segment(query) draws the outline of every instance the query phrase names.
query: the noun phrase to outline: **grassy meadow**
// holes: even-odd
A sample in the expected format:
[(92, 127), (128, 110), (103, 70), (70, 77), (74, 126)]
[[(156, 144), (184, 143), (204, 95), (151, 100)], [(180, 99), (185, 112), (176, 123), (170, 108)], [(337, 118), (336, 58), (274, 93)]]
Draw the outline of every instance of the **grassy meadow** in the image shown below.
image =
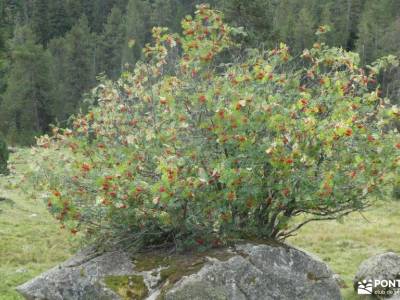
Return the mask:
[(338, 273), (345, 282), (348, 287), (342, 290), (343, 296), (345, 300), (356, 299), (362, 299), (353, 293), (352, 280), (361, 262), (373, 255), (391, 251), (396, 253), (400, 253), (400, 240), (397, 236), (396, 229), (400, 224), (400, 202), (389, 201), (379, 203), (374, 207), (362, 214), (358, 213), (354, 213), (345, 218), (343, 223), (333, 221), (329, 221), (307, 224), (298, 232), (297, 236), (289, 238), (288, 243), (306, 250), (318, 256), (331, 267), (334, 272)]
[(29, 160), (35, 159), (27, 148), (12, 154), (10, 165), (13, 175), (6, 177), (0, 177), (0, 293), (0, 300), (24, 299), (13, 289), (18, 285), (32, 278), (66, 259), (73, 254), (76, 245), (68, 233), (61, 230), (58, 223), (52, 218), (43, 202), (37, 199), (32, 191), (22, 188), (29, 165)]
[[(63, 261), (73, 254), (78, 249), (78, 242), (74, 241), (68, 233), (60, 229), (59, 224), (51, 217), (42, 201), (37, 199), (33, 191), (28, 188), (24, 188), (24, 182), (29, 173), (29, 161), (36, 159), (27, 148), (12, 154), (11, 163), (12, 175), (0, 178), (0, 300), (23, 299), (14, 291), (15, 287)], [(355, 213), (345, 218), (343, 223), (332, 221), (308, 224), (300, 230), (296, 236), (289, 239), (289, 243), (313, 253), (321, 258), (337, 273), (344, 279), (348, 287), (342, 290), (345, 299), (359, 299), (352, 291), (352, 279), (361, 261), (373, 255), (387, 251), (392, 251), (400, 253), (400, 240), (396, 235), (396, 229), (400, 224), (400, 202), (380, 202), (373, 208), (363, 214)]]

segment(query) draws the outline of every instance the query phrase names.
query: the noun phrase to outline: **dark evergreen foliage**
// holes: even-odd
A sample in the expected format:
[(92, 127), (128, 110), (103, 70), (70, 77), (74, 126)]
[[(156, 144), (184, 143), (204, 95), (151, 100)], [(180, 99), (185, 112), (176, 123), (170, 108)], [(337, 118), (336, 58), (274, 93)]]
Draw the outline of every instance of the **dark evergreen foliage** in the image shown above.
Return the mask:
[(9, 153), (7, 145), (4, 139), (0, 136), (0, 174), (7, 175), (8, 173), (7, 163), (9, 158)]

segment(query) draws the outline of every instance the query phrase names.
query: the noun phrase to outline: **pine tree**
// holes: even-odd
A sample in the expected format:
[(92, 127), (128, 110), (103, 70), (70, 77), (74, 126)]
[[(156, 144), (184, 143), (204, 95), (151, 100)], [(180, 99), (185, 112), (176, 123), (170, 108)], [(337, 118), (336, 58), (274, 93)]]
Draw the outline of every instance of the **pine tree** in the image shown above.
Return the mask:
[(7, 163), (9, 158), (9, 153), (7, 145), (3, 137), (0, 134), (0, 174), (7, 175), (9, 174), (9, 171), (7, 167)]
[[(400, 66), (392, 67), (381, 75), (381, 84), (383, 93), (396, 104), (400, 104)], [(382, 36), (381, 41), (384, 46), (384, 49), (382, 49), (382, 55), (392, 54), (400, 58), (400, 17), (397, 17), (384, 32), (386, 33)], [(397, 127), (400, 131), (400, 122), (397, 122)]]
[(219, 0), (216, 4), (224, 13), (228, 22), (238, 27), (243, 27), (248, 34), (246, 40), (246, 44), (250, 46), (258, 46), (263, 43), (267, 47), (274, 46), (276, 38), (273, 38), (274, 32), (274, 17), (276, 9), (275, 1), (267, 0), (256, 0), (252, 1), (240, 0)]
[(35, 38), (31, 30), (26, 27), (22, 27), (16, 29), (12, 47), (12, 67), (7, 80), (7, 88), (0, 109), (0, 127), (15, 141), (24, 144), (28, 144), (32, 141), (32, 137), (36, 134), (42, 133), (46, 130), (51, 118), (48, 108), (51, 106), (51, 79), (49, 75), (49, 57), (41, 45), (35, 44)]
[(67, 100), (67, 89), (68, 87), (65, 78), (67, 67), (67, 58), (66, 43), (64, 38), (55, 38), (50, 41), (48, 46), (48, 50), (50, 54), (51, 59), (50, 68), (50, 74), (55, 88), (54, 88), (51, 96), (53, 100), (50, 108), (49, 108), (57, 123), (61, 122), (62, 127), (68, 125), (63, 121), (66, 121), (65, 104)]
[(83, 14), (87, 16), (89, 24), (91, 31), (100, 34), (104, 29), (105, 24), (107, 23), (107, 19), (113, 7), (117, 7), (122, 10), (125, 10), (127, 4), (127, 0), (80, 0), (82, 11)]
[(144, 44), (149, 40), (151, 32), (150, 26), (150, 17), (151, 9), (149, 4), (147, 1), (139, 0), (130, 0), (127, 6), (126, 19), (125, 25), (126, 27), (126, 31), (124, 43), (123, 48), (123, 62), (132, 65), (134, 65), (141, 56), (141, 50)]
[(46, 46), (51, 36), (50, 32), (49, 15), (48, 13), (49, 9), (49, 0), (34, 0), (33, 5), (33, 11), (31, 19), (32, 27), (34, 33), (37, 37), (37, 42), (45, 46)]
[(61, 103), (63, 115), (59, 117), (64, 119), (77, 111), (81, 104), (83, 95), (95, 82), (95, 66), (96, 64), (95, 49), (93, 42), (94, 38), (90, 31), (87, 18), (83, 16), (76, 25), (67, 34), (64, 40), (65, 54), (65, 68), (62, 77), (62, 85), (65, 85), (65, 94), (60, 96), (65, 100)]
[(104, 29), (104, 25), (107, 23), (107, 19), (111, 11), (114, 6), (114, 0), (97, 0), (93, 1), (94, 0), (90, 1), (93, 5), (93, 9), (92, 13), (93, 19), (90, 23), (91, 30), (97, 33), (101, 33)]
[(387, 33), (388, 28), (392, 25), (396, 18), (396, 14), (400, 13), (397, 9), (399, 5), (398, 2), (391, 0), (383, 0), (379, 2), (371, 0), (366, 2), (364, 11), (361, 17), (359, 28), (359, 39), (357, 43), (357, 48), (362, 57), (364, 62), (370, 62), (374, 60), (378, 57), (387, 53), (386, 48), (388, 46), (381, 41)]
[(66, 1), (65, 2), (66, 12), (67, 12), (69, 24), (73, 25), (72, 26), (76, 24), (79, 20), (85, 13), (83, 9), (83, 7), (82, 0), (68, 0)]
[(176, 11), (174, 5), (175, 4), (173, 0), (155, 0), (152, 6), (151, 23), (154, 26), (168, 27), (169, 29), (174, 30), (177, 26), (177, 20), (181, 20), (180, 16), (176, 16)]
[(125, 38), (125, 27), (123, 15), (121, 11), (118, 7), (114, 7), (111, 12), (109, 16), (102, 35), (101, 34), (100, 55), (99, 71), (104, 72), (111, 78), (116, 79), (119, 75), (121, 71), (122, 67), (122, 54), (123, 46)]
[(349, 25), (349, 38), (347, 42), (347, 49), (351, 50), (355, 50), (358, 36), (358, 29), (360, 20), (364, 7), (365, 1), (363, 0), (346, 0), (351, 3), (350, 4), (350, 11), (347, 15), (348, 20), (347, 24)]
[(80, 19), (83, 15), (84, 16), (87, 18), (89, 28), (94, 28), (93, 23), (95, 23), (95, 17), (96, 19), (95, 11), (96, 9), (95, 8), (99, 0), (80, 0), (82, 9), (82, 14), (81, 12)]
[(49, 35), (49, 39), (51, 39), (64, 36), (71, 28), (70, 20), (69, 20), (64, 0), (52, 0), (49, 4), (49, 9), (48, 13), (49, 21), (48, 19), (50, 30)]
[(316, 4), (320, 13), (320, 14), (315, 11), (313, 14), (316, 18), (319, 14), (321, 17), (316, 19), (316, 25), (329, 25), (331, 31), (324, 36), (326, 43), (333, 46), (341, 46), (347, 48), (348, 41), (350, 37), (351, 25), (352, 0), (329, 0), (331, 1), (320, 2)]
[(311, 47), (315, 39), (316, 23), (314, 18), (310, 11), (309, 7), (305, 5), (300, 10), (296, 17), (297, 19), (296, 26), (293, 27), (292, 36), (292, 42), (289, 42), (289, 44), (294, 51), (295, 54), (300, 53), (303, 49)]
[(283, 0), (278, 3), (276, 9), (274, 19), (274, 27), (273, 25), (274, 38), (272, 39), (273, 45), (269, 45), (269, 47), (276, 47), (277, 43), (282, 41), (288, 44), (292, 50), (294, 49), (298, 49), (297, 45), (294, 44), (295, 37), (294, 36), (294, 32), (296, 25), (297, 19), (296, 12), (300, 11), (301, 7), (298, 3), (298, 1)]

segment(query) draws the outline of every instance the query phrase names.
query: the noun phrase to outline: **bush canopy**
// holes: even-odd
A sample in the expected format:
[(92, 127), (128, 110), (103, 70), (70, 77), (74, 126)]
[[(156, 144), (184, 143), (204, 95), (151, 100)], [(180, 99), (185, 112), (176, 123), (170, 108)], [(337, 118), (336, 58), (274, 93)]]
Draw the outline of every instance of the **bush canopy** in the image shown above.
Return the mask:
[[(381, 197), (399, 174), (399, 134), (391, 125), (400, 115), (399, 109), (383, 98), (375, 79), (380, 70), (394, 61), (394, 57), (385, 57), (365, 69), (360, 68), (357, 54), (317, 42), (299, 57), (292, 58), (285, 43), (270, 51), (251, 49), (242, 52), (233, 37), (242, 31), (224, 24), (221, 14), (201, 4), (193, 17), (188, 16), (182, 21), (183, 35), (170, 34), (166, 28), (153, 28), (154, 43), (143, 48), (143, 60), (136, 65), (134, 72), (125, 72), (117, 82), (105, 80), (93, 90), (92, 104), (89, 113), (76, 116), (70, 129), (54, 128), (54, 136), (42, 136), (38, 141), (46, 158), (40, 162), (41, 181), (49, 188), (48, 205), (53, 214), (73, 233), (81, 232), (104, 241), (123, 242), (139, 248), (174, 245), (179, 248), (219, 246), (238, 238), (284, 239), (309, 221), (339, 218), (349, 213), (367, 208), (373, 195)], [(291, 217), (305, 214), (300, 223), (291, 222)], [(322, 34), (327, 29), (321, 26), (316, 34)]]

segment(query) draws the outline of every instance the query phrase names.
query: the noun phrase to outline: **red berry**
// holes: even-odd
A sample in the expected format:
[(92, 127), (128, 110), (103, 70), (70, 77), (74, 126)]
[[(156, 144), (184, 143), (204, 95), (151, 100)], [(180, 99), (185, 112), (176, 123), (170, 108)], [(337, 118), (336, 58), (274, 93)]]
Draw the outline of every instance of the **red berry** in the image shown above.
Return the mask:
[(56, 197), (61, 197), (61, 193), (60, 192), (56, 190), (57, 191), (53, 191), (53, 195)]
[(308, 104), (308, 100), (304, 98), (300, 100), (301, 104), (304, 106), (306, 106)]
[(203, 104), (206, 102), (206, 96), (204, 95), (200, 95), (199, 97), (199, 101), (202, 105)]
[(351, 128), (349, 128), (345, 131), (345, 135), (348, 136), (352, 136), (353, 132)]
[(264, 71), (260, 71), (257, 75), (256, 77), (258, 80), (262, 80), (264, 78), (265, 74), (265, 72)]
[(289, 159), (291, 158), (287, 159), (286, 160), (287, 165), (288, 164), (292, 164), (294, 162), (293, 159)]
[(196, 241), (199, 245), (203, 245), (204, 244), (204, 240), (202, 239), (197, 239)]
[(282, 193), (286, 198), (290, 193), (290, 190), (287, 188), (283, 190)]
[(86, 172), (90, 171), (91, 167), (88, 163), (83, 163), (81, 169), (82, 167), (82, 170)]
[(135, 125), (139, 122), (135, 119), (132, 119), (129, 123), (130, 126), (137, 126)]

